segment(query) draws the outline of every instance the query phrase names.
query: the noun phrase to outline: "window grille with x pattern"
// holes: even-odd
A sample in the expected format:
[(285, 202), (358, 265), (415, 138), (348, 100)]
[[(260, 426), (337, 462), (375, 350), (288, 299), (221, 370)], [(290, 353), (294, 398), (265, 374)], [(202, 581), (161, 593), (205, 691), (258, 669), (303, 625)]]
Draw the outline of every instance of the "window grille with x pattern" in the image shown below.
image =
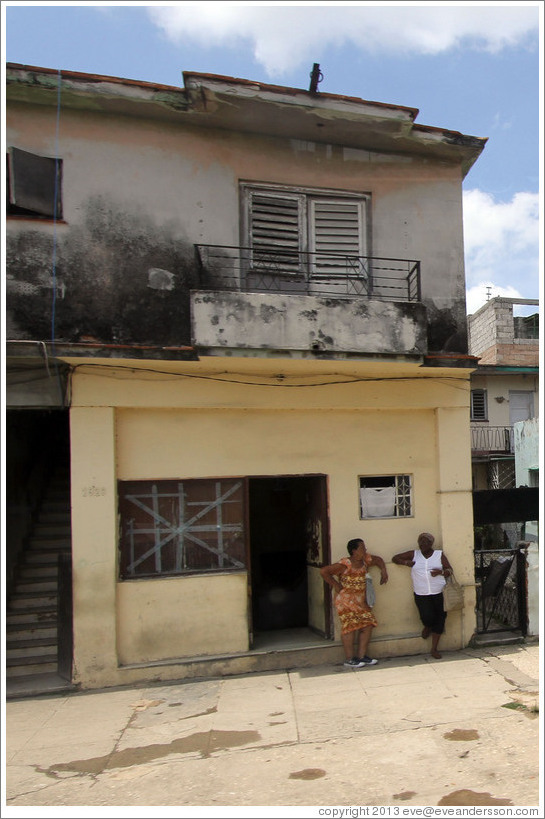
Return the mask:
[(124, 579), (170, 575), (197, 572), (240, 570), (245, 568), (244, 511), (244, 482), (240, 479), (139, 481), (120, 481), (118, 489), (120, 520), (120, 576)]

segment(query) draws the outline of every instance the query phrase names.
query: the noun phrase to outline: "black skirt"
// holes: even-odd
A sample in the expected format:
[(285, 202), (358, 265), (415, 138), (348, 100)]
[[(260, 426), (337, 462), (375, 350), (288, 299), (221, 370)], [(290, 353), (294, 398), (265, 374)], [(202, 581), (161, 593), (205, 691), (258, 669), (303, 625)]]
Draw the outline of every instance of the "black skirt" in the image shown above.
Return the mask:
[(442, 634), (444, 631), (446, 617), (447, 615), (443, 607), (443, 596), (441, 591), (440, 593), (429, 595), (418, 595), (414, 593), (415, 602), (419, 612), (422, 624), (430, 629), (430, 631), (436, 634)]

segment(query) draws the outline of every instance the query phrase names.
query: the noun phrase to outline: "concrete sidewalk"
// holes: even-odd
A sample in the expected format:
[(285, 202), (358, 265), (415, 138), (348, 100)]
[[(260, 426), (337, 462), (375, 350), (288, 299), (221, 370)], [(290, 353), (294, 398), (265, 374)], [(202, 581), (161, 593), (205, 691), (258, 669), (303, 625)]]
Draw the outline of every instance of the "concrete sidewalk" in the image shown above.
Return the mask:
[[(125, 689), (104, 690), (11, 701), (6, 704), (6, 815), (24, 815), (11, 806), (76, 806), (70, 815), (78, 817), (77, 806), (177, 806), (177, 816), (192, 816), (191, 806), (207, 806), (215, 816), (226, 806), (312, 806), (307, 815), (316, 817), (320, 806), (426, 806), (459, 805), (536, 806), (540, 805), (538, 692), (539, 646), (526, 644), (445, 652), (440, 662), (424, 656), (384, 659), (375, 668), (351, 669), (336, 665)], [(135, 809), (130, 816), (148, 815)]]

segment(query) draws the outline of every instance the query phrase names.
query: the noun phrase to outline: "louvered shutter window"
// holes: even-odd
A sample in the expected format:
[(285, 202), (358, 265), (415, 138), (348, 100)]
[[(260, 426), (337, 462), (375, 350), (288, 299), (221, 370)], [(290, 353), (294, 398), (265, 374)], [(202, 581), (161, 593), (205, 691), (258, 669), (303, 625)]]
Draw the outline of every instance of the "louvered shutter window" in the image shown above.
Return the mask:
[(312, 199), (310, 203), (310, 226), (311, 248), (314, 254), (314, 273), (326, 275), (341, 275), (361, 272), (361, 257), (365, 255), (363, 224), (363, 202), (338, 199)]
[(303, 222), (302, 218), (303, 202), (301, 197), (296, 195), (279, 195), (262, 192), (252, 192), (250, 197), (249, 220), (252, 267), (267, 268), (281, 272), (297, 272), (301, 265), (300, 252), (304, 238)]
[(486, 390), (481, 389), (471, 390), (471, 420), (487, 420), (487, 395)]

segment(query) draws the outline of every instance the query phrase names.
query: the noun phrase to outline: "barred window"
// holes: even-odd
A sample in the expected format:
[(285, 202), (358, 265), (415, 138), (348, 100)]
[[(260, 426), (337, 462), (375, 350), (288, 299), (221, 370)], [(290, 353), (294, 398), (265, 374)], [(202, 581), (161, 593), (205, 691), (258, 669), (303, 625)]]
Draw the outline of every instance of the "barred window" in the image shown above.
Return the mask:
[(391, 475), (389, 476), (367, 476), (359, 478), (359, 491), (360, 519), (377, 518), (408, 517), (412, 515), (412, 475)]
[(244, 479), (197, 480), (118, 481), (118, 496), (120, 523), (119, 547), (120, 559), (119, 573), (122, 579), (244, 569), (246, 564), (244, 520)]

